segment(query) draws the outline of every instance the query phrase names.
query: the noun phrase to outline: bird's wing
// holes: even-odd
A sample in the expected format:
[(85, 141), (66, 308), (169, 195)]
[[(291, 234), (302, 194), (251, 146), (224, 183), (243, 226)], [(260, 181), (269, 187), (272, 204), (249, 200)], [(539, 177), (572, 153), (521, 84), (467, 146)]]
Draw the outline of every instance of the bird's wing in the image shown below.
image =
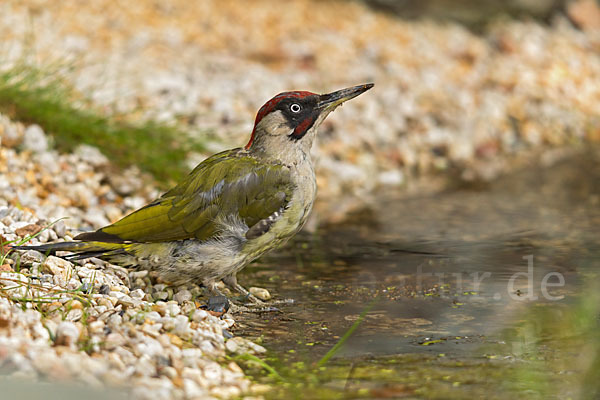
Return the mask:
[(96, 231), (79, 235), (75, 239), (90, 241), (117, 242), (161, 242), (194, 238), (202, 240), (210, 239), (219, 233), (219, 223), (232, 217), (242, 221), (249, 227), (270, 216), (285, 206), (291, 197), (293, 186), (288, 168), (281, 165), (267, 164), (261, 163), (241, 149), (235, 149), (214, 155), (198, 165), (185, 180), (158, 199), (113, 224)]

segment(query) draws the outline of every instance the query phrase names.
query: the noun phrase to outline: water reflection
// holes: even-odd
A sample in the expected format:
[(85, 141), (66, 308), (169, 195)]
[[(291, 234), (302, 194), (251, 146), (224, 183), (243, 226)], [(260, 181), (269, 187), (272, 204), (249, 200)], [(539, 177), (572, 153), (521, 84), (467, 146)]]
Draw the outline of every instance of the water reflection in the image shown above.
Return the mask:
[[(499, 364), (498, 371), (508, 374), (513, 386), (503, 384), (507, 395), (522, 389), (543, 397), (551, 385), (542, 383), (564, 374), (576, 375), (560, 393), (588, 397), (596, 393), (599, 364), (597, 277), (600, 265), (599, 229), (600, 215), (600, 153), (586, 152), (547, 168), (533, 167), (497, 182), (482, 191), (458, 189), (434, 196), (417, 198), (399, 198), (394, 193), (382, 196), (380, 203), (368, 212), (356, 214), (343, 224), (329, 227), (312, 236), (305, 234), (283, 251), (250, 269), (243, 279), (283, 297), (296, 299), (296, 304), (285, 308), (282, 314), (247, 316), (239, 323), (238, 333), (262, 338), (266, 346), (288, 361), (314, 362), (334, 345), (374, 297), (379, 301), (338, 356), (339, 365), (357, 364), (366, 357), (373, 366), (386, 357), (393, 357), (403, 369), (402, 357), (412, 354), (427, 356), (422, 367), (433, 377), (447, 367), (436, 364), (440, 354), (467, 362), (517, 360), (525, 364)], [(493, 364), (477, 384), (494, 386)], [(425, 385), (430, 397), (438, 390)], [(378, 377), (373, 381), (389, 384), (388, 380)], [(420, 385), (408, 382), (411, 391)], [(454, 387), (449, 393), (464, 393)]]

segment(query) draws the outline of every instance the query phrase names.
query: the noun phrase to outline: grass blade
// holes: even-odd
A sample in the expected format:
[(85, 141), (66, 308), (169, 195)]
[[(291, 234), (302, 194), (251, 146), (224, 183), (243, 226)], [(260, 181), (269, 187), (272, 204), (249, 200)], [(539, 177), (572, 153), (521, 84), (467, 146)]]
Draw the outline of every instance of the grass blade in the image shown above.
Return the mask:
[(332, 348), (319, 360), (317, 364), (317, 368), (322, 366), (326, 364), (330, 358), (332, 358), (342, 347), (345, 343), (362, 323), (368, 312), (370, 312), (378, 301), (377, 297), (373, 299), (361, 313), (358, 318), (355, 322)]

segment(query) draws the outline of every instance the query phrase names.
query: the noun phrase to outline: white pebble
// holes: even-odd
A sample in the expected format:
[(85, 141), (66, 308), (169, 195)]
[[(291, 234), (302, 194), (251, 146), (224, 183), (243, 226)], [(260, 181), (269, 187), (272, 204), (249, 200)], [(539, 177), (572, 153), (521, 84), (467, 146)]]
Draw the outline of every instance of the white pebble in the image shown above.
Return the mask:
[(55, 342), (57, 345), (72, 346), (76, 343), (78, 339), (80, 334), (79, 330), (76, 325), (72, 322), (66, 321), (62, 321), (58, 326), (56, 332), (56, 337)]
[(24, 133), (23, 142), (22, 144), (25, 149), (38, 153), (47, 151), (48, 147), (48, 141), (46, 136), (44, 132), (40, 126), (34, 124), (27, 127)]
[(255, 287), (250, 287), (249, 290), (250, 293), (259, 299), (265, 301), (271, 299), (271, 296), (268, 290), (263, 288)]

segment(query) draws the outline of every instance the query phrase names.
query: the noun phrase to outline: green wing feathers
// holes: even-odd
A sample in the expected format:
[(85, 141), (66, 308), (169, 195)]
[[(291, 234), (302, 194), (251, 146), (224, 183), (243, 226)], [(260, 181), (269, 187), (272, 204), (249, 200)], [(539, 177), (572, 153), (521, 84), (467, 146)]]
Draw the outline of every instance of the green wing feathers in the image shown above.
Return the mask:
[(94, 232), (82, 234), (75, 238), (81, 240), (95, 240), (109, 242), (160, 242), (194, 238), (205, 240), (215, 236), (221, 230), (218, 222), (236, 216), (249, 227), (284, 207), (290, 199), (293, 187), (291, 182), (289, 169), (283, 165), (261, 163), (241, 149), (235, 149), (212, 156), (197, 166), (186, 179), (156, 200), (113, 224)]

